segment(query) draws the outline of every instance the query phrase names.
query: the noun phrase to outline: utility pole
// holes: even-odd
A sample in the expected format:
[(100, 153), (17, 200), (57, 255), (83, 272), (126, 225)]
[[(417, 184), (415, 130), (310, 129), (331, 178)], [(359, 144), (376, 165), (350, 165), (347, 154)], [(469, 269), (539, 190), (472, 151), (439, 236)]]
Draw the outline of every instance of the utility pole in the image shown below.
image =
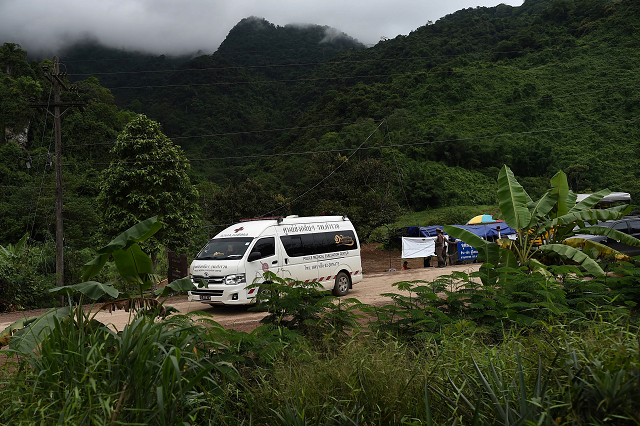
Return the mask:
[(61, 124), (61, 108), (78, 107), (82, 108), (87, 104), (81, 101), (61, 102), (61, 88), (65, 90), (71, 90), (65, 84), (64, 79), (67, 74), (60, 72), (60, 65), (58, 56), (54, 56), (53, 60), (54, 64), (54, 68), (53, 73), (49, 73), (48, 68), (44, 69), (46, 78), (52, 83), (54, 94), (54, 103), (31, 103), (30, 107), (43, 108), (47, 109), (52, 106), (54, 110), (55, 160), (55, 188), (56, 242), (56, 286), (64, 286), (64, 258), (63, 254), (64, 248), (63, 205), (63, 187), (62, 164), (62, 147)]

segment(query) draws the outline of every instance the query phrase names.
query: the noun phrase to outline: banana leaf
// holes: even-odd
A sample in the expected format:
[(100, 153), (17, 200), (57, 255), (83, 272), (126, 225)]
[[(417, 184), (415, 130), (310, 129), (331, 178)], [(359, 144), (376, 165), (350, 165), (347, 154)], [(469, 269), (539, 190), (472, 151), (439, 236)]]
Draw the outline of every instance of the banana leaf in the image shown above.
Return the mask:
[(121, 234), (104, 247), (97, 251), (98, 254), (109, 254), (119, 250), (125, 249), (132, 245), (132, 244), (144, 241), (149, 238), (162, 228), (162, 224), (156, 216), (143, 221), (130, 228)]
[(630, 257), (612, 248), (594, 241), (582, 238), (576, 237), (567, 239), (563, 243), (574, 248), (579, 248), (584, 251), (595, 250), (599, 255), (604, 256), (613, 256), (616, 261), (631, 261)]
[(144, 241), (149, 238), (162, 228), (162, 223), (158, 221), (158, 217), (153, 217), (135, 225), (124, 232), (117, 237), (108, 244), (97, 251), (98, 256), (83, 266), (82, 273), (82, 280), (87, 281), (97, 275), (102, 269), (108, 260), (111, 254), (119, 250), (125, 250), (134, 244)]
[(510, 227), (517, 230), (527, 227), (531, 220), (531, 214), (527, 206), (531, 199), (524, 189), (517, 181), (512, 171), (505, 165), (500, 171), (498, 177), (498, 196), (500, 209), (506, 223)]
[(569, 210), (569, 213), (577, 211), (586, 210), (593, 208), (602, 198), (610, 194), (611, 192), (609, 189), (604, 189), (590, 195), (578, 203)]
[(631, 246), (640, 247), (640, 240), (630, 235), (612, 228), (605, 227), (599, 226), (592, 226), (590, 227), (586, 227), (576, 230), (576, 233), (584, 234), (605, 236)]
[(550, 182), (552, 187), (548, 192), (555, 194), (557, 199), (557, 206), (556, 217), (562, 216), (568, 213), (570, 207), (574, 207), (568, 204), (569, 188), (566, 175), (563, 171), (559, 171), (551, 178)]
[(590, 274), (600, 277), (606, 275), (597, 262), (582, 251), (565, 244), (549, 244), (540, 246), (538, 250), (552, 252), (564, 256), (574, 261), (582, 266)]
[[(55, 320), (71, 319), (71, 307), (65, 307), (59, 309), (53, 308), (47, 311), (43, 314), (33, 319), (25, 326), (17, 330), (9, 341), (9, 348), (18, 352), (26, 354), (34, 351), (40, 344), (44, 338), (48, 335), (55, 324)], [(12, 327), (17, 322), (8, 327)]]
[(84, 264), (82, 268), (82, 274), (81, 278), (83, 281), (87, 281), (97, 275), (102, 269), (108, 260), (110, 255), (108, 254), (99, 255), (92, 260)]
[(168, 284), (168, 285), (161, 289), (156, 290), (155, 293), (157, 296), (164, 297), (169, 296), (173, 292), (187, 291), (198, 288), (193, 284), (190, 278), (186, 277), (174, 281)]
[(144, 274), (154, 274), (153, 265), (149, 256), (145, 253), (142, 250), (138, 244), (134, 243), (125, 249), (117, 250), (112, 253), (118, 271), (122, 277), (130, 277), (141, 276)]
[(570, 212), (551, 221), (550, 225), (554, 227), (558, 225), (566, 225), (577, 222), (591, 222), (611, 220), (617, 220), (627, 214), (630, 209), (628, 206), (617, 206), (607, 209), (595, 209)]
[(549, 214), (549, 213), (557, 203), (557, 194), (547, 192), (536, 202), (532, 202), (528, 203), (528, 208), (531, 213), (531, 219), (527, 227), (527, 228), (531, 228), (535, 226), (543, 217)]
[(110, 284), (105, 284), (94, 281), (88, 281), (68, 286), (58, 287), (50, 289), (49, 292), (56, 295), (61, 294), (70, 295), (75, 292), (79, 292), (85, 295), (91, 299), (96, 300), (106, 294), (112, 297), (117, 298), (120, 292)]

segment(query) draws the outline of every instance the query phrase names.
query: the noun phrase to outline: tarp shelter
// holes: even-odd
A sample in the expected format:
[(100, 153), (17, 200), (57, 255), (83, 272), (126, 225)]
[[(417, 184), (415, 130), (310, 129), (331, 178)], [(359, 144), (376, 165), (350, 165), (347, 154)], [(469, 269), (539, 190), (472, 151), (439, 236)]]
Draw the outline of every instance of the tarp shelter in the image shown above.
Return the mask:
[[(464, 229), (482, 238), (492, 237), (497, 237), (498, 233), (497, 228), (500, 227), (500, 233), (502, 237), (506, 237), (512, 234), (516, 234), (516, 231), (508, 226), (503, 222), (498, 222), (494, 223), (477, 225), (452, 225), (459, 228)], [(418, 227), (407, 227), (403, 235), (407, 237), (412, 237), (416, 238), (423, 237), (435, 237), (437, 228), (443, 229), (443, 226), (435, 225), (436, 226)]]
[(406, 237), (402, 237), (402, 258), (404, 259), (429, 257), (435, 255), (435, 237), (412, 238)]
[(478, 225), (452, 225), (459, 228), (464, 229), (482, 238), (491, 238), (498, 237), (498, 226), (500, 229), (500, 234), (503, 238), (509, 235), (516, 234), (516, 231), (508, 226), (503, 222), (496, 222), (498, 223), (493, 223)]

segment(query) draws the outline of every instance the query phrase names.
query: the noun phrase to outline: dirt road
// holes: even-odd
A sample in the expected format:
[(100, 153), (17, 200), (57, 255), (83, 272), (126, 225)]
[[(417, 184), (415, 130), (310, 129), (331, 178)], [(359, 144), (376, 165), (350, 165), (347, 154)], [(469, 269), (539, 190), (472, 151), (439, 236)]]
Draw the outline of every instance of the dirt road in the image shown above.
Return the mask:
[[(363, 281), (355, 285), (353, 289), (349, 291), (347, 297), (354, 298), (365, 304), (372, 305), (379, 305), (387, 303), (391, 300), (380, 295), (384, 293), (403, 293), (392, 284), (402, 281), (421, 280), (430, 281), (442, 275), (447, 275), (454, 271), (461, 271), (470, 272), (475, 271), (479, 268), (479, 264), (449, 266), (442, 268), (420, 268), (403, 271), (385, 272), (365, 274)], [(244, 331), (252, 330), (266, 314), (259, 312), (248, 312), (245, 307), (223, 306), (212, 306), (198, 302), (188, 302), (186, 296), (169, 299), (166, 304), (174, 307), (183, 313), (202, 311), (211, 315), (213, 319), (226, 328), (232, 328)], [(96, 319), (104, 323), (111, 324), (116, 330), (121, 330), (129, 320), (129, 313), (122, 311), (117, 311), (112, 313), (104, 312), (98, 313)], [(22, 317), (39, 315), (42, 311), (32, 311), (0, 314), (0, 332), (8, 326)]]

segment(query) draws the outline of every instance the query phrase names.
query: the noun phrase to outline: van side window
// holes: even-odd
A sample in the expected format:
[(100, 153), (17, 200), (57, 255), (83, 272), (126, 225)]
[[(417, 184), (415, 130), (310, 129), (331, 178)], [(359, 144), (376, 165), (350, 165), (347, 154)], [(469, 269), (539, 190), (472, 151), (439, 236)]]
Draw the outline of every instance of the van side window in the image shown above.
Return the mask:
[(354, 231), (349, 230), (343, 231), (336, 231), (320, 233), (293, 235), (280, 237), (286, 252), (288, 256), (295, 257), (315, 255), (357, 249), (358, 246)]
[(320, 233), (316, 234), (313, 234), (314, 245), (315, 253), (313, 254), (322, 254), (327, 253), (333, 251), (330, 246), (332, 241), (327, 239), (329, 233)]
[(261, 254), (260, 259), (268, 257), (275, 255), (275, 237), (268, 237), (266, 238), (262, 238), (256, 242), (251, 252), (260, 252)]
[(301, 239), (299, 235), (294, 235), (292, 236), (284, 236), (280, 237), (283, 245), (288, 256), (293, 257), (304, 256)]
[(353, 250), (358, 248), (357, 242), (353, 231), (343, 231), (341, 232), (334, 232), (330, 233), (333, 240), (332, 251)]

